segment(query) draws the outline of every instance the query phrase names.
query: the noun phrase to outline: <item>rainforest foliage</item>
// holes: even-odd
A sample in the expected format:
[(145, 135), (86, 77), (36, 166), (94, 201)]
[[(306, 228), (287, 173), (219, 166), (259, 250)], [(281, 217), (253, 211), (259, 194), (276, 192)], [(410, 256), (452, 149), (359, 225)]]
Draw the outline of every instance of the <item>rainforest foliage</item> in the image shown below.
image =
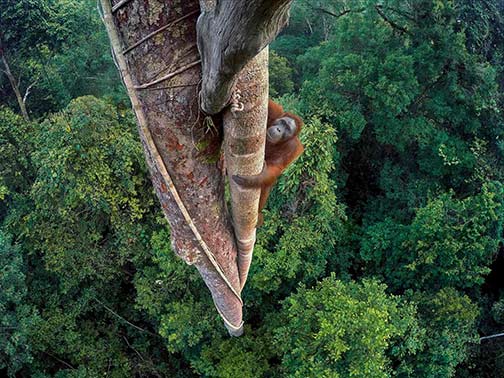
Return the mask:
[[(504, 337), (479, 341), (479, 337), (504, 332), (504, 252), (502, 244), (504, 215), (504, 6), (501, 0), (295, 0), (290, 23), (270, 48), (270, 95), (307, 121), (301, 137), (306, 151), (286, 172), (272, 193), (258, 237), (250, 277), (244, 292), (246, 329), (243, 337), (229, 339), (198, 273), (175, 256), (170, 247), (169, 232), (150, 183), (132, 112), (110, 54), (107, 36), (93, 2), (73, 0), (0, 1), (1, 70), (7, 61), (15, 82), (0, 74), (0, 375), (41, 378), (92, 377), (310, 377), (403, 378), (496, 377), (504, 376)], [(24, 98), (29, 120), (22, 117), (14, 85)]]

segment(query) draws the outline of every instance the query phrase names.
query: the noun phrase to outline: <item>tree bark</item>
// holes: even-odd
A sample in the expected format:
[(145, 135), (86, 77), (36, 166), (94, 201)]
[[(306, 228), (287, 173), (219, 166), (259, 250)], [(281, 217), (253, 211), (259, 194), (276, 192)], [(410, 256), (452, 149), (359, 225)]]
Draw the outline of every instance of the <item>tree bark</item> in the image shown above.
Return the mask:
[[(220, 158), (221, 132), (204, 126), (204, 115), (200, 113), (198, 103), (198, 83), (200, 79), (200, 66), (196, 63), (199, 59), (196, 43), (196, 19), (199, 9), (197, 0), (155, 0), (131, 1), (118, 8), (113, 16), (110, 0), (101, 0), (105, 21), (117, 62), (137, 117), (140, 136), (155, 189), (171, 228), (172, 245), (174, 250), (186, 263), (195, 265), (210, 291), (216, 307), (231, 334), (237, 336), (242, 333), (242, 305), (237, 264), (237, 252), (232, 228), (224, 203), (224, 178), (217, 164)], [(201, 239), (214, 257), (214, 262), (203, 249)], [(127, 50), (139, 41), (143, 41), (132, 49)]]
[[(155, 189), (170, 225), (173, 249), (186, 263), (195, 265), (210, 291), (216, 307), (231, 335), (240, 336), (243, 331), (241, 290), (248, 274), (254, 243), (258, 208), (259, 190), (244, 190), (231, 183), (234, 223), (234, 233), (224, 200), (225, 177), (218, 165), (223, 137), (221, 125), (210, 127), (206, 115), (200, 112), (200, 104), (207, 113), (219, 113), (226, 105), (238, 79), (237, 89), (242, 90), (243, 110), (235, 114), (227, 110), (223, 113), (225, 152), (229, 174), (252, 175), (261, 172), (263, 164), (268, 101), (267, 49), (263, 49), (286, 23), (291, 0), (200, 0), (204, 11), (198, 19), (198, 35), (196, 29), (196, 18), (199, 13), (199, 0), (117, 0), (112, 4), (107, 0), (101, 0), (104, 17), (116, 61), (136, 114), (140, 136)], [(196, 40), (204, 63), (202, 75)], [(234, 235), (238, 237), (239, 257)], [(200, 81), (203, 89), (199, 92)]]
[(231, 175), (256, 175), (263, 169), (268, 100), (268, 52), (265, 48), (275, 37), (288, 21), (290, 7), (292, 0), (235, 0), (231, 1), (217, 0), (200, 0), (202, 12), (197, 22), (198, 47), (202, 61), (202, 88), (200, 92), (201, 108), (206, 112), (212, 114), (219, 112), (229, 103), (233, 90), (241, 90), (243, 111), (233, 113), (228, 110), (224, 113), (225, 147), (226, 163), (229, 175), (234, 229), (238, 247), (238, 267), (242, 289), (247, 278), (255, 242), (260, 189), (243, 189), (233, 182)]
[(231, 97), (231, 92), (238, 75), (246, 64), (274, 39), (278, 33), (288, 22), (289, 12), (292, 0), (234, 0), (230, 1), (220, 0), (200, 0), (202, 13), (198, 20), (197, 28), (198, 34), (198, 47), (202, 61), (203, 79), (200, 97), (201, 107), (207, 114), (215, 114), (219, 112), (228, 104)]
[(17, 82), (14, 76), (11, 71), (6, 57), (1, 38), (0, 39), (0, 54), (2, 58), (2, 62), (4, 66), (3, 72), (5, 73), (9, 81), (14, 92), (20, 108), (21, 113), (25, 121), (30, 121), (29, 116), (26, 107), (25, 100), (22, 96)]
[(260, 193), (261, 189), (249, 189), (240, 187), (231, 179), (232, 175), (255, 175), (261, 172), (264, 164), (266, 129), (268, 102), (268, 49), (267, 47), (248, 63), (239, 75), (236, 86), (240, 93), (244, 108), (241, 112), (233, 113), (229, 110), (224, 113), (224, 144), (226, 163), (230, 186), (233, 222), (238, 249), (238, 266), (241, 288), (243, 288), (246, 282), (252, 258), (252, 254), (256, 238), (256, 228)]

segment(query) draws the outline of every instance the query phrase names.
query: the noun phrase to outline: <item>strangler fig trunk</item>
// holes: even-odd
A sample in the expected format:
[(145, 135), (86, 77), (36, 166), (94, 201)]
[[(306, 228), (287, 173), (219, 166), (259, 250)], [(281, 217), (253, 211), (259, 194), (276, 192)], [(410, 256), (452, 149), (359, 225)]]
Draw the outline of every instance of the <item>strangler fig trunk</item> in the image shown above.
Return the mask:
[[(154, 187), (170, 226), (173, 250), (187, 263), (197, 268), (210, 291), (216, 307), (231, 335), (239, 336), (243, 331), (241, 290), (247, 274), (254, 242), (257, 212), (258, 190), (243, 191), (231, 184), (235, 230), (226, 210), (224, 199), (225, 176), (218, 166), (223, 138), (222, 125), (208, 126), (208, 116), (200, 110), (200, 105), (209, 114), (219, 113), (225, 108), (238, 79), (237, 88), (242, 90), (243, 110), (233, 115), (226, 109), (222, 115), (226, 137), (226, 157), (229, 174), (258, 174), (262, 168), (264, 153), (264, 138), (267, 113), (267, 50), (263, 50), (286, 22), (291, 0), (201, 0), (202, 14), (198, 0), (114, 0), (100, 0), (105, 23), (110, 39), (114, 56), (137, 118), (139, 132)], [(234, 235), (238, 237), (241, 254), (239, 259)]]
[[(198, 0), (134, 1), (126, 3), (113, 14), (109, 0), (101, 0), (105, 21), (115, 55), (138, 121), (139, 131), (154, 186), (164, 212), (170, 224), (173, 249), (186, 263), (194, 265), (198, 269), (211, 292), (215, 304), (231, 332), (236, 335), (242, 334), (242, 303), (239, 297), (240, 287), (236, 258), (237, 252), (230, 221), (227, 216), (223, 197), (224, 189), (224, 178), (217, 166), (222, 138), (218, 130), (206, 130), (203, 125), (204, 115), (200, 113), (198, 102), (198, 83), (200, 79), (199, 55), (196, 46), (196, 19), (199, 13)], [(184, 216), (167, 180), (166, 173), (173, 179), (175, 188), (192, 221), (232, 287), (227, 284), (205, 253)], [(160, 80), (174, 72), (179, 74), (165, 80)], [(155, 32), (166, 25), (172, 25), (160, 32)]]

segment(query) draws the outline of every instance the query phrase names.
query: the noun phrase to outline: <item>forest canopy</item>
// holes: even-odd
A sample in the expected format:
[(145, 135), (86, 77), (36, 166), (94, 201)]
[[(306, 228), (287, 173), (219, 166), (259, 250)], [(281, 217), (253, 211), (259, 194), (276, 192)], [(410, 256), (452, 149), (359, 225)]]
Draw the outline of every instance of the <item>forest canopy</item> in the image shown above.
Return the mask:
[(503, 233), (504, 209), (504, 3), (499, 0), (356, 0), (294, 0), (288, 25), (270, 46), (270, 96), (306, 121), (301, 137), (306, 152), (282, 175), (268, 202), (264, 225), (258, 231), (253, 263), (244, 293), (246, 332), (241, 338), (228, 338), (201, 277), (173, 253), (169, 230), (152, 187), (131, 107), (110, 52), (109, 40), (94, 2), (71, 0), (0, 1), (0, 374), (15, 377), (304, 377), (416, 377), (427, 378), (502, 377), (504, 373), (504, 338), (479, 339), (504, 332), (504, 266)]

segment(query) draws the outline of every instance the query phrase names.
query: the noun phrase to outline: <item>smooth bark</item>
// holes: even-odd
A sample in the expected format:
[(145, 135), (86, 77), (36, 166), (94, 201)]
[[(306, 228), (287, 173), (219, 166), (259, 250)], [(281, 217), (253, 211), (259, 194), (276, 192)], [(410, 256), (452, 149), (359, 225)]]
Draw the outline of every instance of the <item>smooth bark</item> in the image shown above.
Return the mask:
[[(264, 150), (267, 115), (268, 91), (268, 52), (265, 48), (287, 23), (292, 0), (200, 0), (202, 12), (197, 22), (198, 46), (202, 63), (202, 87), (200, 93), (200, 100), (203, 111), (210, 114), (218, 113), (229, 104), (236, 101), (237, 90), (241, 91), (240, 105), (244, 109), (239, 112), (226, 111), (224, 119), (226, 163), (229, 175), (255, 175), (261, 172), (264, 162)], [(229, 179), (232, 203), (233, 224), (238, 246), (238, 265), (241, 287), (245, 285), (250, 267), (255, 240), (260, 190), (242, 188)]]
[(232, 175), (258, 175), (262, 170), (264, 161), (267, 113), (268, 105), (268, 49), (267, 47), (247, 64), (239, 75), (236, 87), (240, 94), (243, 105), (243, 111), (233, 113), (229, 110), (225, 112), (224, 121), (224, 142), (226, 163), (230, 186), (233, 222), (238, 249), (238, 265), (241, 287), (243, 288), (246, 282), (252, 258), (252, 254), (256, 238), (256, 225), (257, 221), (260, 190), (253, 188), (249, 189), (240, 187), (231, 179)]

